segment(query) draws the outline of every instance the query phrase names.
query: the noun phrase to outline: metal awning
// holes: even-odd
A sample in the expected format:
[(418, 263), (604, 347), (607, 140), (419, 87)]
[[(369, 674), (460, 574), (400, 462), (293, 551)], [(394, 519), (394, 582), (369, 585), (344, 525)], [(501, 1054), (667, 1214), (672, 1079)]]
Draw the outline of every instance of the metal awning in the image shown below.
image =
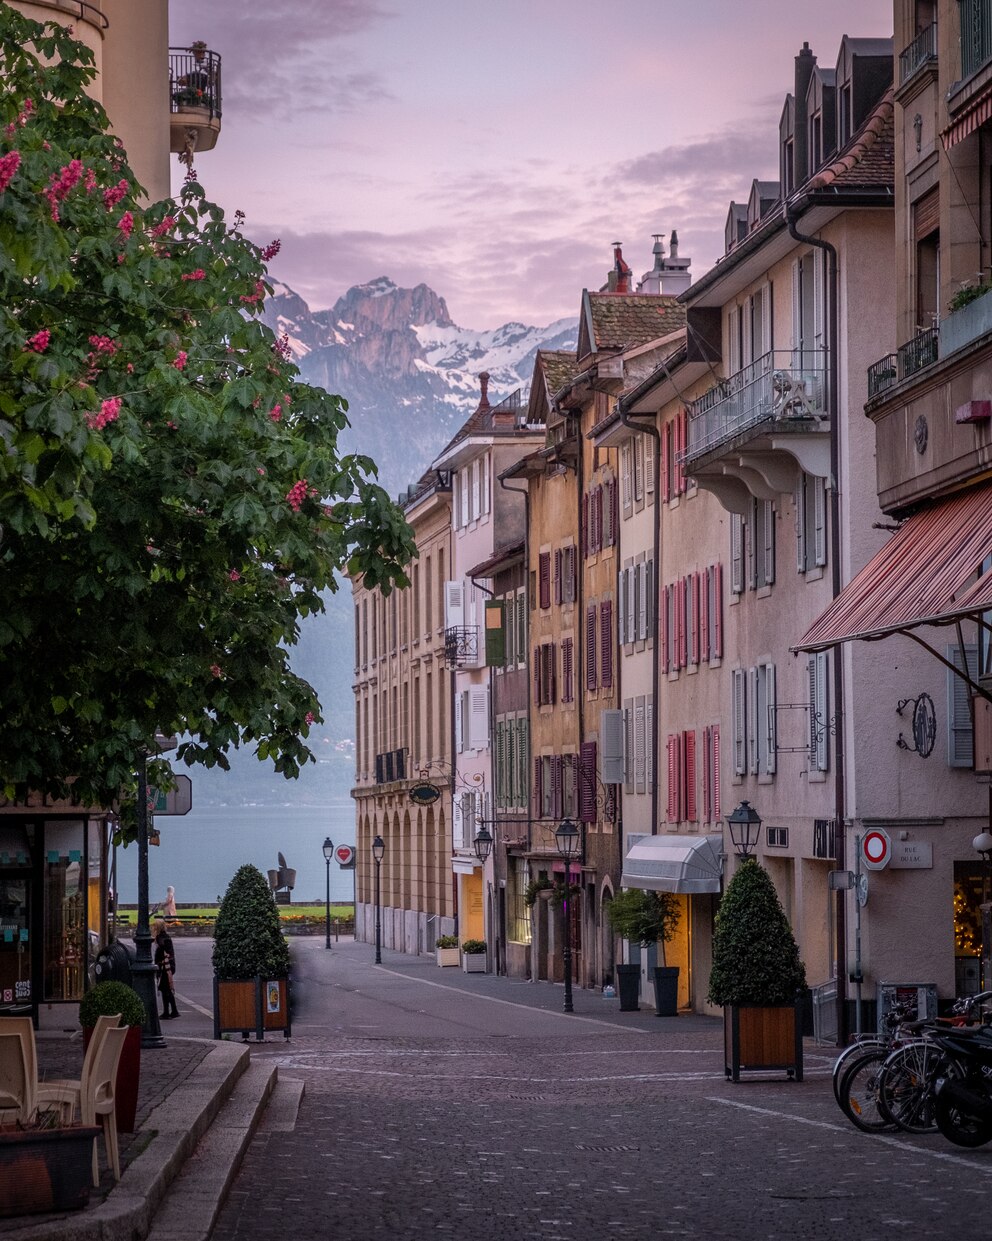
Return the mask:
[(874, 558), (849, 583), (792, 649), (796, 651), (819, 651), (845, 641), (878, 639), (897, 633), (908, 633), (919, 626), (951, 624), (967, 616), (976, 618), (992, 607), (992, 572), (973, 580), (992, 551), (992, 483), (970, 489), (909, 517)]
[(968, 104), (963, 112), (940, 133), (945, 151), (950, 149), (974, 132), (992, 117), (992, 85), (986, 85)]
[(621, 883), (623, 887), (688, 894), (719, 893), (721, 889), (723, 837), (717, 834), (696, 836), (672, 835), (632, 835), (624, 862)]

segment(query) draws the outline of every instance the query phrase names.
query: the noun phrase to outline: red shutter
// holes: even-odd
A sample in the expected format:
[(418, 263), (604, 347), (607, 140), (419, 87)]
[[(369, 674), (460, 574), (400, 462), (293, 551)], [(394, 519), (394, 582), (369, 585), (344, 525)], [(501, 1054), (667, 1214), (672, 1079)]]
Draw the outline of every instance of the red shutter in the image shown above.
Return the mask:
[(684, 754), (684, 783), (685, 819), (690, 822), (695, 822), (697, 818), (696, 777), (696, 731), (687, 731), (683, 736)]
[(600, 606), (600, 637), (601, 683), (604, 688), (611, 688), (613, 683), (613, 650), (612, 627), (612, 601), (603, 601)]
[(563, 702), (572, 702), (574, 698), (574, 662), (573, 639), (569, 637), (562, 640), (562, 648)]
[(615, 478), (610, 484), (609, 490), (611, 514), (611, 545), (614, 546), (618, 545), (619, 537), (619, 489)]
[(707, 725), (702, 731), (703, 762), (702, 767), (702, 817), (704, 822), (708, 823), (712, 821), (711, 786), (711, 730)]
[(590, 539), (589, 534), (589, 502), (587, 493), (583, 493), (581, 505), (580, 538), (580, 554), (586, 558), (589, 554)]
[(554, 553), (554, 596), (556, 605), (561, 605), (562, 600), (563, 556), (562, 549), (556, 549)]
[[(688, 415), (686, 410), (682, 408), (675, 421), (679, 457), (685, 451), (687, 438), (687, 425)], [(684, 466), (680, 460), (677, 468), (676, 493), (681, 496), (685, 491), (685, 479)]]
[(715, 648), (711, 657), (718, 659), (723, 657), (722, 606), (722, 576), (723, 572), (721, 563), (717, 563), (714, 567), (714, 596), (713, 600), (714, 622), (714, 644)]
[(541, 609), (548, 609), (551, 605), (550, 580), (551, 566), (549, 553), (539, 553), (539, 605)]
[(720, 730), (718, 725), (714, 725), (711, 730), (713, 763), (712, 786), (713, 822), (719, 823), (721, 816), (720, 783)]
[(689, 662), (690, 634), (690, 612), (691, 576), (687, 575), (682, 581), (682, 619), (680, 641), (681, 639), (681, 667), (687, 667)]
[(709, 605), (710, 587), (712, 575), (712, 567), (708, 567), (704, 572), (701, 580), (699, 601), (700, 661), (708, 661), (711, 657), (711, 653), (709, 641)]
[(594, 495), (595, 522), (596, 526), (594, 550), (598, 552), (602, 549), (603, 543), (603, 488), (601, 485), (596, 487)]
[(586, 620), (586, 674), (585, 681), (587, 690), (594, 691), (597, 687), (596, 635), (596, 605), (591, 605), (587, 607)]
[(661, 474), (661, 496), (663, 502), (668, 502), (671, 498), (670, 487), (671, 422), (665, 422), (661, 429), (661, 460), (660, 464)]
[(664, 673), (669, 673), (671, 669), (671, 652), (669, 642), (669, 625), (671, 610), (671, 587), (666, 585), (661, 590), (662, 612), (660, 628), (661, 650), (661, 666)]
[(582, 742), (580, 748), (578, 778), (579, 782), (578, 799), (580, 821), (590, 823), (595, 821), (597, 781), (596, 769), (597, 759), (597, 747), (595, 742)]
[(533, 673), (534, 695), (535, 705), (539, 706), (542, 705), (541, 692), (541, 649), (539, 646), (534, 648), (532, 669)]
[(675, 735), (669, 735), (666, 742), (667, 766), (667, 818), (669, 822), (677, 822), (676, 792), (677, 788), (676, 779), (676, 739)]
[(562, 809), (562, 768), (563, 758), (559, 753), (552, 758), (552, 798), (552, 816), (557, 819), (561, 817)]
[(700, 576), (699, 572), (693, 572), (689, 579), (690, 595), (691, 639), (691, 661), (694, 665), (698, 665), (700, 661), (700, 608), (699, 604), (700, 594)]
[(557, 652), (554, 642), (546, 644), (547, 657), (549, 672), (549, 702), (554, 705), (557, 701)]

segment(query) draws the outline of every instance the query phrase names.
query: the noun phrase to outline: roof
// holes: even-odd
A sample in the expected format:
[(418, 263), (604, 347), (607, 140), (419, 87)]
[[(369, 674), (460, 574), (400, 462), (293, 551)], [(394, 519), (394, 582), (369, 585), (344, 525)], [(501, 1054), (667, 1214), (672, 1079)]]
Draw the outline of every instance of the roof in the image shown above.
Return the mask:
[(682, 328), (685, 322), (685, 312), (675, 296), (667, 294), (632, 294), (590, 293), (587, 289), (583, 294), (583, 312), (580, 316), (579, 344), (576, 355), (580, 361), (589, 354), (607, 351), (625, 351), (648, 343)]
[(465, 576), (471, 579), (489, 577), (501, 567), (509, 565), (517, 561), (522, 560), (525, 549), (525, 543), (523, 539), (515, 542), (497, 547), (489, 557), (469, 569)]
[(553, 395), (572, 379), (579, 370), (574, 352), (562, 351), (538, 350), (536, 355), (527, 408), (527, 422), (532, 423), (546, 420), (551, 411)]
[(806, 184), (810, 191), (828, 188), (861, 188), (893, 185), (895, 164), (893, 87), (890, 87), (845, 148), (831, 163), (815, 174)]

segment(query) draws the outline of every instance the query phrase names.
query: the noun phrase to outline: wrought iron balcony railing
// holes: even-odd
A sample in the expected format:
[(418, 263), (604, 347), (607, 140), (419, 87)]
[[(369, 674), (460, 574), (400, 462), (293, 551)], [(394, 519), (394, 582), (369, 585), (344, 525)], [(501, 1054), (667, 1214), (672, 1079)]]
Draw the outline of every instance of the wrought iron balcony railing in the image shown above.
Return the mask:
[(771, 351), (717, 385), (690, 406), (688, 447), (680, 459), (688, 462), (730, 441), (741, 434), (764, 423), (816, 422), (827, 417), (825, 382), (825, 350)]
[(869, 400), (936, 362), (940, 356), (939, 329), (935, 327), (919, 333), (911, 340), (900, 346), (896, 353), (886, 355), (868, 368), (867, 383)]
[(871, 365), (868, 369), (868, 397), (871, 399), (895, 384), (898, 378), (897, 354), (891, 353)]
[(215, 53), (201, 48), (170, 48), (169, 57), (170, 83), (170, 105), (172, 113), (178, 113), (194, 111), (207, 113), (209, 118), (221, 118), (221, 56)]
[(444, 639), (445, 663), (448, 668), (465, 668), (478, 667), (480, 663), (479, 626), (456, 626), (445, 629)]
[(992, 0), (960, 0), (961, 78), (968, 79), (992, 58)]
[(901, 85), (909, 80), (923, 65), (937, 57), (937, 23), (932, 23), (918, 34), (914, 40), (899, 55), (899, 81)]

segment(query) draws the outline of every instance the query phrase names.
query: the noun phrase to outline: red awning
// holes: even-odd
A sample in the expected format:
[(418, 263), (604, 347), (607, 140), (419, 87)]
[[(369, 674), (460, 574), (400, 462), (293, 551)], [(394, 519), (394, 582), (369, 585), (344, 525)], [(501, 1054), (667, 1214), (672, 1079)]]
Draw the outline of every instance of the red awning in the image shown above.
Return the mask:
[(948, 499), (908, 518), (881, 551), (853, 578), (793, 649), (797, 651), (821, 650), (848, 640), (879, 638), (925, 625), (950, 623), (961, 617), (978, 614), (992, 607), (992, 572), (973, 581), (984, 560), (992, 554), (992, 485), (986, 484)]
[(941, 137), (945, 151), (963, 140), (992, 118), (992, 87), (987, 86), (969, 104), (966, 111), (956, 119), (941, 132)]

